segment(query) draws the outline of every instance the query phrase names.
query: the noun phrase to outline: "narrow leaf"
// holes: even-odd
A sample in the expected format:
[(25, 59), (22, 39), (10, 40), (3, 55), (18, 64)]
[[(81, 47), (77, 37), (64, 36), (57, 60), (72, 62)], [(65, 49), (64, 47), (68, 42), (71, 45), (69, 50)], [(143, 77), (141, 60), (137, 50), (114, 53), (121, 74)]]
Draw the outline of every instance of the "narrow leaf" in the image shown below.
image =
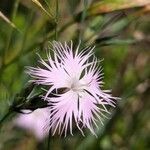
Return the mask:
[(11, 26), (12, 26), (12, 27), (17, 29), (17, 28), (13, 22), (11, 22), (0, 10), (0, 18), (1, 18)]
[(150, 4), (150, 0), (115, 0), (113, 1), (107, 0), (103, 1), (101, 1), (93, 4), (89, 9), (89, 11), (88, 9), (90, 15), (94, 15), (103, 13), (107, 13), (118, 10), (127, 9), (141, 7), (143, 7)]
[(32, 0), (32, 2), (36, 4), (44, 13), (52, 19), (53, 19), (53, 17), (42, 5), (38, 0)]

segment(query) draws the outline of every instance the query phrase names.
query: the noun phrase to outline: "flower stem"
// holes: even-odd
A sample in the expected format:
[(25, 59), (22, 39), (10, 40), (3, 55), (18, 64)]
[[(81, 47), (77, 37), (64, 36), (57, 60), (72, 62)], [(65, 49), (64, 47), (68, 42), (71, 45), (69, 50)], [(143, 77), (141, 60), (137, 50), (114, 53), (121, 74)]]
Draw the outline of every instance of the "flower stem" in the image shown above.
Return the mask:
[[(86, 16), (88, 3), (87, 0), (83, 0), (84, 9), (81, 17), (81, 23), (80, 21), (81, 25), (82, 26), (83, 26)], [(81, 41), (83, 37), (84, 31), (83, 29), (85, 28), (81, 27), (79, 35), (79, 41)]]
[(12, 112), (10, 109), (9, 109), (7, 113), (4, 115), (0, 121), (0, 129), (1, 129), (3, 122), (9, 117)]
[(56, 13), (55, 18), (56, 23), (55, 30), (55, 40), (57, 40), (58, 36), (58, 32), (57, 34), (58, 30), (57, 32), (58, 28), (57, 30), (58, 26), (58, 14), (59, 16), (58, 12), (59, 14), (59, 9), (58, 0), (56, 0), (56, 11), (55, 9)]
[(51, 134), (51, 130), (49, 129), (48, 142), (47, 150), (50, 150), (50, 144)]

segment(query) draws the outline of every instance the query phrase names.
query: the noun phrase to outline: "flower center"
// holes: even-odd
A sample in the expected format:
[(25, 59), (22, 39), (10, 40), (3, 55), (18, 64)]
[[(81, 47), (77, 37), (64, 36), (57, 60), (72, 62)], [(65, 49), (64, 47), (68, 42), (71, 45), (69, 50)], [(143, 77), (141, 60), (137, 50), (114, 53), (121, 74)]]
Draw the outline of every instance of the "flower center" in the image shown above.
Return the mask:
[(76, 92), (82, 92), (84, 89), (86, 85), (85, 84), (81, 84), (80, 82), (81, 81), (75, 78), (73, 78), (71, 82), (71, 84), (70, 89)]

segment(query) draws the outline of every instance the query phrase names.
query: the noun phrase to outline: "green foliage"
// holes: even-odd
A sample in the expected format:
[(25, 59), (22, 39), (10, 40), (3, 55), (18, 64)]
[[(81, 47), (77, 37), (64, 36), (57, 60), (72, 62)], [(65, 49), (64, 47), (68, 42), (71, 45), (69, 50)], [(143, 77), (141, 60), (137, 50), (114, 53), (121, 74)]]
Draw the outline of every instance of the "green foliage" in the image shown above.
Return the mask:
[[(143, 14), (141, 10), (145, 9), (145, 5), (136, 3), (130, 5), (130, 9), (124, 8), (125, 0), (122, 6), (118, 0), (113, 1), (109, 0), (101, 2), (91, 1), (84, 1), (84, 3), (78, 0), (58, 1), (54, 0), (36, 1), (23, 1), (15, 0), (12, 5), (9, 1), (1, 0), (4, 5), (0, 6), (0, 11), (3, 12), (9, 6), (12, 10), (2, 14), (11, 22), (7, 22), (4, 18), (0, 18), (0, 106), (0, 119), (5, 122), (0, 124), (1, 128), (0, 139), (0, 149), (5, 150), (12, 150), (16, 149), (23, 150), (41, 150), (46, 149), (47, 145), (44, 141), (39, 142), (29, 133), (15, 127), (13, 124), (16, 114), (7, 119), (3, 118), (8, 110), (19, 112), (23, 109), (28, 109), (33, 110), (37, 108), (47, 107), (47, 103), (43, 103), (39, 98), (41, 91), (36, 87), (26, 84), (29, 78), (25, 71), (25, 66), (37, 66), (37, 53), (45, 56), (49, 41), (58, 40), (63, 42), (72, 40), (77, 45), (80, 37), (83, 47), (92, 44), (96, 45), (95, 54), (100, 59), (104, 58), (104, 61), (101, 63), (104, 68), (105, 77), (104, 79), (105, 83), (104, 87), (112, 89), (113, 95), (123, 98), (117, 102), (117, 108), (112, 110), (112, 115), (110, 119), (104, 121), (104, 127), (100, 123), (97, 132), (98, 138), (96, 138), (86, 131), (86, 137), (82, 137), (78, 131), (74, 130), (74, 136), (67, 135), (67, 138), (61, 137), (51, 137), (50, 142), (50, 146), (52, 150), (60, 149), (69, 150), (114, 150), (118, 149), (149, 150), (149, 133), (150, 129), (149, 112), (149, 107), (150, 89), (149, 84), (150, 70), (149, 66), (150, 54), (149, 49), (150, 19), (149, 15)], [(138, 9), (133, 8), (143, 6)], [(14, 29), (11, 23), (15, 25)]]

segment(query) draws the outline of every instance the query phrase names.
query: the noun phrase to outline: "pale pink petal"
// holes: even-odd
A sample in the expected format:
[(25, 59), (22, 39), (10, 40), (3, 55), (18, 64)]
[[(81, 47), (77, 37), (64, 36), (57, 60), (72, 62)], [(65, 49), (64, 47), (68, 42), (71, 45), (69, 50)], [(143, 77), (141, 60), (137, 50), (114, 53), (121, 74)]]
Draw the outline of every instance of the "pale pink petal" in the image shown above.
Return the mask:
[(61, 126), (62, 129), (61, 132), (64, 130), (66, 136), (67, 130), (68, 125), (71, 133), (72, 133), (72, 119), (74, 118), (77, 124), (78, 120), (78, 95), (74, 92), (70, 90), (71, 91), (69, 91), (61, 96), (62, 97), (54, 98), (48, 98), (50, 105), (52, 105), (51, 111), (52, 111), (51, 115), (52, 117), (50, 121), (50, 128), (53, 128), (53, 134), (55, 134), (55, 132), (58, 126)]
[(47, 121), (49, 120), (49, 110), (47, 108), (43, 108), (41, 109), (37, 109), (31, 113), (29, 114), (22, 114), (18, 115), (18, 117), (14, 120), (14, 124), (19, 127), (28, 130), (33, 133), (38, 140), (42, 140), (44, 138), (48, 135), (48, 130), (43, 128), (47, 125)]

